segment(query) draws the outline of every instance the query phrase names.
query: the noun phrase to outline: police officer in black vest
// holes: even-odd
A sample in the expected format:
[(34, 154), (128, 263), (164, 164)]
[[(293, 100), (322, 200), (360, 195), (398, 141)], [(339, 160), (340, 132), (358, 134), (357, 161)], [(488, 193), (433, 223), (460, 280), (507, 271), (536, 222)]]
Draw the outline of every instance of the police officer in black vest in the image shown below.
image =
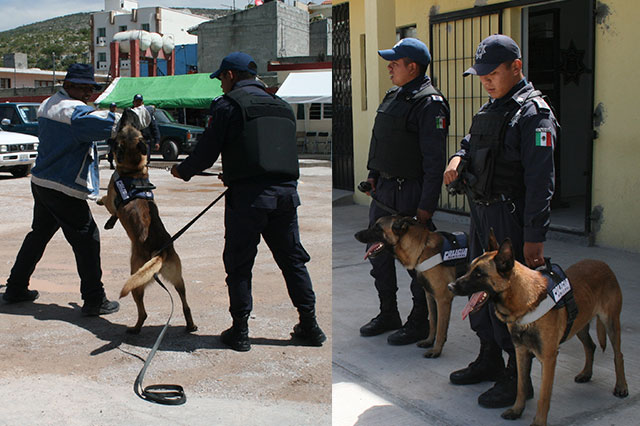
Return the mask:
[(236, 351), (250, 351), (247, 323), (252, 306), (252, 269), (261, 235), (269, 247), (277, 264), (282, 271), (290, 297), (299, 314), (300, 320), (293, 330), (292, 337), (304, 344), (319, 346), (327, 339), (315, 320), (315, 296), (305, 264), (310, 258), (300, 241), (296, 209), (300, 203), (297, 188), (299, 173), (295, 134), (296, 120), (290, 105), (277, 97), (268, 93), (264, 85), (256, 79), (257, 69), (255, 61), (247, 53), (235, 52), (224, 57), (219, 69), (210, 76), (220, 79), (224, 95), (213, 100), (210, 110), (211, 120), (192, 154), (181, 163), (173, 167), (171, 172), (174, 176), (188, 181), (191, 177), (210, 167), (222, 153), (223, 181), (228, 188), (225, 211), (225, 245), (223, 254), (233, 326), (221, 334), (222, 342)]
[[(550, 203), (554, 190), (554, 171), (553, 152), (558, 126), (552, 110), (541, 95), (523, 75), (520, 49), (512, 39), (504, 35), (492, 35), (480, 42), (475, 55), (475, 64), (462, 75), (476, 74), (490, 98), (473, 118), (469, 134), (461, 141), (461, 149), (451, 158), (444, 175), (445, 185), (455, 181), (461, 169), (473, 195), (478, 223), (471, 219), (471, 259), (481, 255), (488, 241), (479, 241), (480, 234), (486, 239), (492, 227), (499, 242), (507, 238), (512, 239), (515, 258), (533, 268), (544, 265), (543, 246), (550, 219)], [(468, 367), (451, 373), (450, 381), (455, 384), (472, 384), (484, 381), (497, 381), (493, 387), (478, 397), (479, 405), (492, 408), (507, 407), (514, 403), (517, 391), (517, 380), (515, 351), (506, 325), (496, 318), (493, 305), (489, 302), (470, 314), (471, 326), (481, 340), (480, 354)], [(502, 354), (503, 349), (509, 356), (506, 370)], [(529, 379), (528, 398), (534, 397)]]
[[(378, 51), (380, 56), (389, 61), (388, 68), (391, 80), (395, 86), (389, 90), (378, 109), (372, 134), (367, 167), (369, 171), (368, 180), (372, 187), (371, 195), (376, 199), (371, 205), (369, 213), (369, 226), (373, 225), (378, 218), (392, 214), (383, 205), (407, 216), (416, 216), (421, 223), (433, 227), (431, 218), (436, 207), (442, 184), (442, 175), (446, 161), (445, 146), (449, 121), (449, 108), (446, 99), (432, 84), (425, 72), (431, 60), (430, 54), (425, 44), (414, 38), (401, 39), (392, 49)], [(397, 285), (394, 257), (384, 253), (370, 259), (380, 304), (380, 314), (360, 328), (361, 336), (374, 336), (390, 330), (400, 329), (387, 337), (388, 344), (401, 345), (417, 342), (428, 335), (428, 315), (425, 291), (412, 273), (411, 291), (413, 298), (413, 307), (406, 323), (402, 325), (396, 301)]]

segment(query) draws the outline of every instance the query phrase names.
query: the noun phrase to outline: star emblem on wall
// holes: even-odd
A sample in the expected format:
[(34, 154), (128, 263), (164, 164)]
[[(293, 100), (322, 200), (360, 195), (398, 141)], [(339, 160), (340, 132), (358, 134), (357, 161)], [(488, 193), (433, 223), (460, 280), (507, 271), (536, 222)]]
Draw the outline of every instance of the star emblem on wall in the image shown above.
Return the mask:
[(584, 61), (585, 50), (581, 50), (577, 49), (573, 40), (572, 39), (568, 48), (569, 49), (560, 49), (561, 55), (560, 71), (563, 77), (564, 83), (565, 85), (573, 82), (577, 85), (579, 85), (580, 76), (585, 72), (589, 73), (592, 71), (585, 66)]

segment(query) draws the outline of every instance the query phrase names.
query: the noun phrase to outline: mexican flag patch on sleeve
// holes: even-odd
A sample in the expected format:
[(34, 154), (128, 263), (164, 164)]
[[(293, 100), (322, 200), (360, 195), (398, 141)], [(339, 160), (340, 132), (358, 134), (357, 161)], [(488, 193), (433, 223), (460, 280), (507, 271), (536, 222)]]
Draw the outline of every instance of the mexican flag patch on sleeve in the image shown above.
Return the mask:
[(552, 134), (550, 130), (551, 129), (541, 128), (536, 129), (535, 142), (535, 146), (548, 147), (553, 147), (553, 143)]
[(442, 116), (437, 116), (436, 119), (436, 129), (442, 129), (446, 128), (446, 117)]

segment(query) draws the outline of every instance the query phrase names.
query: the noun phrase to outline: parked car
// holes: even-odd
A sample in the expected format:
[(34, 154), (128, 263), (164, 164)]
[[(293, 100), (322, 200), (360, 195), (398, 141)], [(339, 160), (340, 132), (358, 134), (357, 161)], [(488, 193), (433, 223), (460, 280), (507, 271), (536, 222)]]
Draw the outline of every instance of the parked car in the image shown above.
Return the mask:
[(179, 154), (190, 154), (194, 149), (197, 142), (197, 137), (204, 132), (204, 128), (195, 126), (178, 123), (169, 112), (163, 109), (156, 108), (154, 115), (160, 132), (160, 147), (159, 151), (152, 151), (152, 154), (157, 153), (162, 154), (163, 159), (169, 161), (176, 160)]
[(0, 103), (0, 120), (2, 123), (0, 126), (3, 130), (33, 135), (38, 136), (38, 126), (37, 113), (40, 103), (22, 103), (6, 102), (4, 103)]
[(1, 119), (0, 133), (0, 172), (9, 172), (16, 177), (23, 177), (28, 175), (37, 156), (37, 152), (39, 141), (37, 137), (21, 133), (4, 131), (1, 128), (7, 126), (10, 122), (8, 118)]

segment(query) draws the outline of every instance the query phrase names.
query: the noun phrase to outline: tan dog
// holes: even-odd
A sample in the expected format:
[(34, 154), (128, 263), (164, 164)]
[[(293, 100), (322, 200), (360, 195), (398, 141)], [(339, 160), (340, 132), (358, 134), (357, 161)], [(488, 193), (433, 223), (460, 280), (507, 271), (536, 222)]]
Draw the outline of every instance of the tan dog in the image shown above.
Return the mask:
[(196, 330), (186, 298), (180, 259), (172, 244), (156, 254), (171, 238), (160, 218), (157, 207), (153, 199), (133, 198), (129, 201), (115, 206), (120, 192), (116, 186), (122, 187), (123, 181), (118, 182), (116, 178), (134, 179), (138, 182), (148, 182), (147, 155), (147, 146), (139, 130), (140, 124), (135, 113), (128, 109), (123, 112), (114, 149), (116, 165), (116, 169), (109, 182), (107, 194), (99, 200), (98, 204), (105, 206), (112, 216), (105, 228), (112, 226), (116, 218), (121, 222), (131, 241), (131, 254), (130, 263), (132, 276), (127, 280), (120, 293), (121, 298), (131, 292), (136, 303), (138, 312), (138, 322), (126, 331), (138, 334), (147, 316), (143, 300), (145, 286), (152, 281), (154, 273), (160, 273), (174, 285), (181, 299), (188, 333)]
[[(413, 270), (424, 261), (440, 253), (443, 243), (444, 237), (436, 232), (431, 232), (423, 225), (411, 218), (396, 216), (387, 216), (379, 219), (372, 228), (358, 232), (355, 237), (358, 241), (372, 245), (364, 258), (373, 257), (385, 250), (390, 250), (405, 268)], [(427, 338), (417, 343), (418, 347), (431, 348), (423, 355), (428, 358), (435, 358), (440, 355), (446, 340), (450, 317), (452, 300), (454, 296), (447, 288), (447, 284), (455, 280), (456, 276), (456, 268), (441, 263), (423, 272), (416, 274), (425, 290), (430, 313), (435, 313), (437, 308), (437, 320), (434, 314), (429, 316), (429, 334)]]
[[(502, 418), (515, 419), (520, 417), (524, 409), (527, 386), (530, 382), (531, 353), (542, 363), (542, 380), (537, 410), (533, 425), (546, 425), (554, 376), (558, 348), (565, 331), (568, 316), (566, 308), (552, 309), (536, 320), (525, 325), (519, 323), (525, 315), (535, 310), (547, 297), (547, 281), (541, 272), (533, 270), (515, 261), (511, 243), (508, 238), (499, 247), (492, 232), (489, 244), (489, 251), (473, 261), (467, 274), (450, 284), (451, 291), (457, 295), (468, 295), (484, 291), (494, 303), (497, 317), (508, 325), (516, 350), (518, 373), (518, 383), (517, 398), (513, 406), (502, 414)], [(621, 398), (629, 395), (625, 378), (623, 356), (620, 349), (621, 341), (620, 317), (622, 296), (616, 277), (606, 263), (596, 260), (583, 260), (566, 269), (566, 275), (571, 285), (578, 312), (567, 338), (577, 335), (584, 347), (586, 359), (584, 368), (574, 379), (579, 383), (589, 381), (592, 375), (593, 356), (596, 347), (589, 334), (590, 320), (597, 316), (597, 336), (602, 350), (606, 348), (606, 334), (613, 345), (616, 380), (614, 395)]]

